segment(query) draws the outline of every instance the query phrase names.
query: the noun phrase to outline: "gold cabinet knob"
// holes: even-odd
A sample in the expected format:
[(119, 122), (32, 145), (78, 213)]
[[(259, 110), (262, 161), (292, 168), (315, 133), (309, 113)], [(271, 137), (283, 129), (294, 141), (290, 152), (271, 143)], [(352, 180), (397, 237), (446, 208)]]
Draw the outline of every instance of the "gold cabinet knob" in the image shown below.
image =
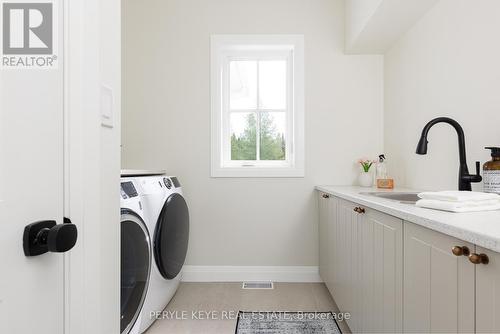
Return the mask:
[(489, 257), (485, 254), (482, 253), (480, 254), (473, 253), (469, 255), (469, 258), (470, 262), (477, 265), (478, 264), (483, 264), (485, 265), (489, 263)]
[(327, 194), (323, 194), (322, 197), (326, 199), (328, 199), (330, 196)]
[(452, 253), (456, 256), (468, 256), (470, 255), (470, 251), (468, 247), (466, 246), (460, 247), (462, 246), (454, 246), (452, 249)]

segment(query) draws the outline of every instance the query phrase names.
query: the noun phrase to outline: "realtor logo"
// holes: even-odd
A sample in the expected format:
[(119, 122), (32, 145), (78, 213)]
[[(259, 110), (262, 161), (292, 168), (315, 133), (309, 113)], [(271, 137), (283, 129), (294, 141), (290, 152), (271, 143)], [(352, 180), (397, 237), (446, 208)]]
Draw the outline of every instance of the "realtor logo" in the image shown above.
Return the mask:
[(55, 68), (57, 64), (57, 56), (53, 53), (56, 49), (56, 24), (55, 5), (52, 1), (34, 2), (27, 3), (14, 1), (3, 1), (2, 6), (2, 63), (1, 61), (2, 68)]

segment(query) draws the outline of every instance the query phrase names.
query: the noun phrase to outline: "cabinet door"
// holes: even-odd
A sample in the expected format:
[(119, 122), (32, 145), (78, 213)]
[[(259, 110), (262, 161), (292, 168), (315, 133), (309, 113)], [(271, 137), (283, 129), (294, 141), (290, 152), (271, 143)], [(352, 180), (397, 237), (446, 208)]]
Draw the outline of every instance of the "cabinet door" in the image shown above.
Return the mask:
[(328, 194), (319, 191), (318, 203), (319, 201), (319, 269), (320, 275), (322, 279), (325, 283), (329, 289), (331, 289), (330, 285), (331, 279), (331, 270), (332, 272), (331, 264), (333, 256), (331, 249), (333, 245), (331, 245), (329, 238), (330, 233), (331, 207), (331, 202), (332, 200)]
[(331, 294), (333, 290), (335, 285), (336, 263), (336, 245), (337, 225), (338, 219), (337, 210), (339, 199), (335, 197), (330, 196), (329, 200), (328, 213), (328, 228), (326, 232), (326, 239), (328, 244), (328, 248), (329, 255), (327, 260), (328, 262), (327, 268), (328, 268), (326, 284)]
[(500, 254), (495, 252), (484, 249), (480, 247), (476, 247), (476, 253), (480, 254), (482, 253), (487, 255), (489, 259), (488, 264), (479, 264), (475, 266), (476, 270), (476, 333), (500, 333)]
[(358, 251), (359, 247), (358, 240), (358, 234), (359, 216), (353, 209), (357, 206), (350, 202), (339, 199), (337, 202), (337, 214), (335, 228), (335, 250), (334, 254), (335, 267), (334, 284), (333, 288), (334, 292), (333, 296), (341, 311), (351, 313), (351, 317), (347, 322), (350, 328), (354, 332), (358, 332), (360, 323), (359, 310), (359, 302), (360, 296), (358, 271)]
[(404, 242), (404, 332), (436, 333), (441, 332), (455, 333), (460, 332), (473, 333), (475, 328), (474, 305), (474, 265), (471, 264), (466, 256), (455, 256), (452, 252), (453, 246), (466, 246), (473, 252), (474, 245), (416, 225), (405, 221)]
[(374, 210), (365, 209), (365, 213), (360, 214), (361, 220), (359, 234), (359, 269), (360, 285), (358, 289), (361, 293), (360, 295), (358, 316), (361, 323), (359, 327), (363, 332), (378, 333), (402, 333), (403, 276), (403, 221), (399, 219)]

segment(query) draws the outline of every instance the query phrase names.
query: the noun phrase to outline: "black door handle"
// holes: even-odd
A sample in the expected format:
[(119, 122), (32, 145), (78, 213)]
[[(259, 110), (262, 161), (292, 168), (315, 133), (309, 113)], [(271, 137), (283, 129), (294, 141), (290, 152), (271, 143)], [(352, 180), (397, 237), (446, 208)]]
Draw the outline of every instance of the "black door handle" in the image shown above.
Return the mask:
[(41, 221), (30, 224), (25, 227), (23, 238), (23, 245), (25, 256), (37, 256), (49, 252), (55, 252), (60, 253), (68, 251), (73, 248), (76, 243), (78, 234), (76, 225), (72, 224), (68, 218), (64, 218), (64, 223), (59, 225), (53, 220)]

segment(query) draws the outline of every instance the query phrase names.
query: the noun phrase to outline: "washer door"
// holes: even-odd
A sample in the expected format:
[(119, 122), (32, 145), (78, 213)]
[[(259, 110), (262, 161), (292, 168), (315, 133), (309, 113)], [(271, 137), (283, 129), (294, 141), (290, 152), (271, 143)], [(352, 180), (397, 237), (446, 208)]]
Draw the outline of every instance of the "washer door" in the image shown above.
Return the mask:
[(121, 214), (121, 308), (120, 331), (123, 334), (127, 334), (133, 326), (142, 308), (146, 294), (149, 281), (151, 262), (151, 257), (150, 238), (143, 220), (136, 214), (126, 209), (122, 209)]
[(166, 279), (172, 279), (176, 277), (181, 270), (184, 263), (188, 247), (189, 227), (189, 216), (188, 207), (186, 202), (182, 195), (175, 193), (167, 198), (162, 209), (155, 229), (154, 242), (154, 247), (155, 261), (162, 276)]

